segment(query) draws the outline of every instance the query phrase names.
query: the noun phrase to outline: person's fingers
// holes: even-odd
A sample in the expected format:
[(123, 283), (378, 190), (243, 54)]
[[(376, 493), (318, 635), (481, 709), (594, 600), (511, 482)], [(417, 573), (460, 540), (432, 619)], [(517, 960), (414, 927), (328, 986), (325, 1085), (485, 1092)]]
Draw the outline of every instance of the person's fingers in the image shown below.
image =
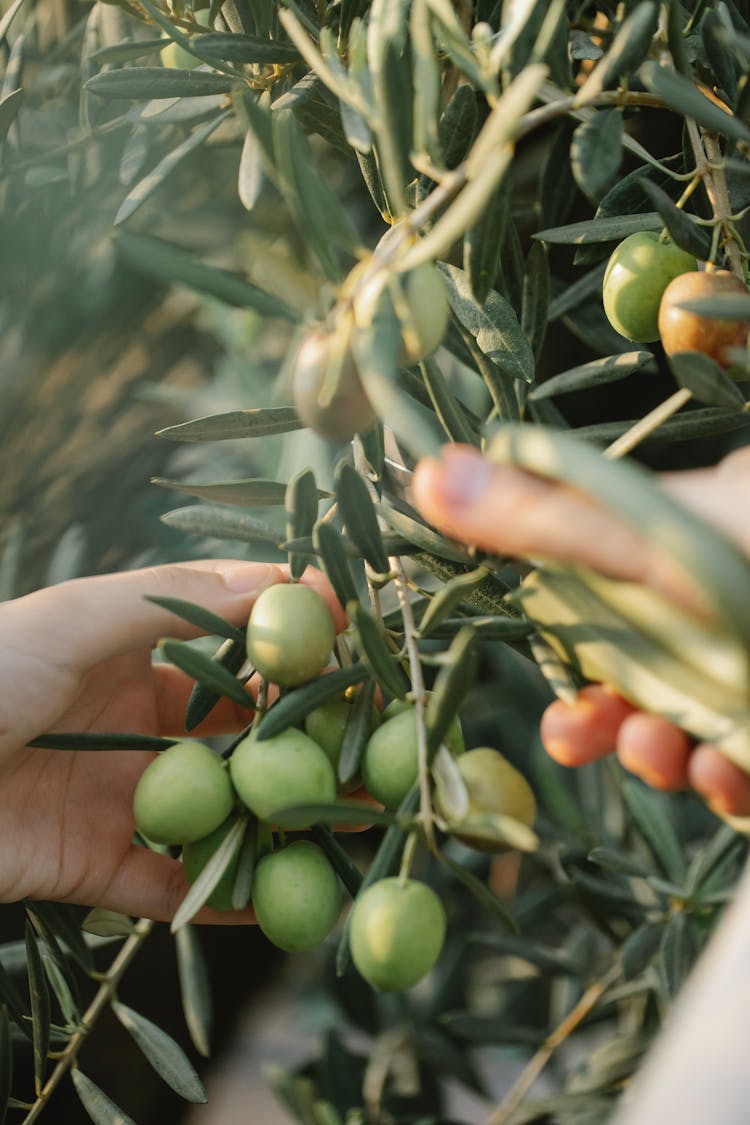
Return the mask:
[(617, 738), (617, 756), (624, 767), (641, 778), (654, 788), (662, 790), (678, 790), (688, 787), (688, 770), (691, 751), (691, 741), (685, 732), (664, 718), (642, 712), (636, 712), (625, 719), (619, 730)]
[[(86, 906), (99, 907), (132, 916), (148, 918), (160, 922), (171, 921), (189, 889), (181, 863), (177, 860), (133, 844), (126, 853), (115, 876), (105, 888), (93, 888), (89, 891), (78, 892), (63, 900)], [(256, 920), (251, 909), (239, 911), (220, 912), (204, 907), (196, 916), (193, 922), (209, 924), (250, 924)]]
[(542, 718), (540, 731), (542, 742), (548, 754), (560, 764), (571, 767), (585, 765), (615, 750), (620, 726), (635, 709), (630, 704), (605, 685), (588, 685), (580, 691), (575, 702), (571, 704), (558, 700), (548, 706)]
[(695, 747), (690, 757), (688, 768), (688, 778), (691, 785), (704, 799), (711, 809), (719, 815), (738, 816), (746, 816), (750, 814), (750, 777), (730, 760), (715, 746), (703, 743)]
[(577, 562), (618, 578), (646, 583), (697, 610), (703, 610), (702, 600), (676, 562), (660, 553), (649, 550), (637, 530), (575, 490), (511, 466), (494, 465), (472, 446), (455, 445), (444, 447), (440, 459), (426, 458), (417, 465), (413, 481), (413, 498), (422, 515), (448, 536), (496, 554)]

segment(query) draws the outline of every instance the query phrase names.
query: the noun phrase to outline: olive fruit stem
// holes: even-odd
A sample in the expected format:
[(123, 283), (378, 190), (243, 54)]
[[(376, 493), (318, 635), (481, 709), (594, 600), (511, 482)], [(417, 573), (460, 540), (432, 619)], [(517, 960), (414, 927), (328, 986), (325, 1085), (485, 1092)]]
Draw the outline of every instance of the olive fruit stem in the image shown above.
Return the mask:
[(609, 987), (619, 979), (621, 970), (618, 962), (611, 967), (599, 980), (591, 984), (570, 1012), (552, 1032), (533, 1056), (501, 1104), (487, 1119), (486, 1125), (506, 1125), (522, 1102), (555, 1052), (568, 1038), (596, 1005)]
[(140, 919), (135, 925), (134, 931), (125, 941), (103, 978), (94, 998), (82, 1017), (80, 1024), (61, 1053), (57, 1064), (28, 1113), (23, 1120), (22, 1125), (31, 1125), (36, 1121), (47, 1104), (51, 1095), (69, 1070), (75, 1066), (78, 1053), (99, 1018), (115, 997), (117, 986), (153, 928), (154, 922), (148, 919)]
[(648, 437), (692, 399), (692, 392), (686, 388), (681, 388), (665, 400), (638, 421), (604, 450), (603, 456), (609, 459), (617, 459), (630, 453), (637, 445)]
[(413, 830), (408, 835), (403, 849), (398, 878), (401, 883), (405, 883), (409, 879), (416, 849), (419, 837), (417, 831)]

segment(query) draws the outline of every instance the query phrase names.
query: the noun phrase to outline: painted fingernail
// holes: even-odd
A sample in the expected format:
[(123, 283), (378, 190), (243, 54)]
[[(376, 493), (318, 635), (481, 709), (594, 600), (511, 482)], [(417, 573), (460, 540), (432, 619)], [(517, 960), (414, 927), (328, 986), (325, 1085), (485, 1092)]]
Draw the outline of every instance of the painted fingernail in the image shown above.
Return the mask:
[(437, 477), (437, 487), (443, 501), (452, 506), (461, 507), (469, 506), (477, 500), (485, 490), (489, 482), (492, 468), (481, 454), (466, 447), (451, 447), (444, 452), (440, 471)]
[(245, 594), (256, 592), (260, 592), (272, 583), (278, 576), (278, 568), (271, 564), (247, 563), (239, 562), (235, 565), (231, 564), (222, 566), (219, 570), (227, 589), (232, 592)]

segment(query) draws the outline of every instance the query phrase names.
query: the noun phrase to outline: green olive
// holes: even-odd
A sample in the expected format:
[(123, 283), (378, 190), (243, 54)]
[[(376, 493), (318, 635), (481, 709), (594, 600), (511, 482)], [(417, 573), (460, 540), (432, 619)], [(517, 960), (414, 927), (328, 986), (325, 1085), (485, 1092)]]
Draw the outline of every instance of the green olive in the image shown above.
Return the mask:
[(369, 262), (362, 262), (352, 272), (349, 287), (353, 294), (355, 323), (362, 329), (370, 328), (385, 289), (390, 295), (394, 311), (401, 321), (401, 351), (400, 362), (405, 366), (413, 365), (433, 352), (441, 343), (446, 331), (450, 315), (450, 308), (445, 284), (439, 270), (432, 262), (424, 263), (405, 273), (396, 275), (388, 281), (382, 273), (376, 273), (358, 291), (355, 285), (363, 273), (372, 267)]
[[(382, 725), (371, 735), (364, 753), (362, 765), (362, 778), (365, 786), (372, 796), (390, 809), (396, 809), (418, 779), (418, 755), (416, 711), (413, 706), (403, 701), (394, 700), (385, 710)], [(456, 716), (444, 741), (453, 756), (463, 753), (464, 745), (460, 721)]]
[[(325, 701), (305, 717), (305, 731), (326, 753), (337, 775), (346, 726), (355, 700), (342, 697)], [(370, 716), (370, 734), (380, 725), (380, 713), (373, 703)]]
[(657, 233), (644, 231), (627, 236), (616, 248), (609, 259), (603, 281), (603, 301), (605, 313), (615, 330), (629, 340), (640, 342), (652, 342), (659, 339), (659, 308), (663, 293), (671, 281), (680, 274), (695, 270), (696, 259), (679, 248), (670, 240), (662, 241)]
[(349, 934), (352, 959), (359, 972), (374, 988), (384, 991), (396, 991), (410, 988), (423, 978), (434, 966), (442, 949), (446, 930), (446, 915), (441, 901), (432, 889), (420, 881), (390, 877), (376, 882), (359, 895), (354, 903), (349, 920)]
[(327, 329), (321, 328), (310, 333), (302, 344), (295, 359), (292, 374), (292, 393), (296, 410), (301, 422), (326, 440), (349, 441), (357, 433), (365, 433), (373, 426), (376, 416), (363, 388), (351, 351), (347, 346), (337, 370), (333, 370), (335, 359), (334, 337)]
[(268, 680), (284, 686), (294, 686), (313, 679), (322, 672), (328, 662), (335, 639), (335, 626), (326, 602), (312, 587), (297, 583), (281, 583), (266, 588), (258, 597), (251, 612), (247, 628), (247, 655), (254, 667)]
[(288, 952), (302, 952), (320, 944), (332, 930), (337, 920), (340, 908), (340, 894), (337, 876), (322, 850), (310, 841), (300, 840), (263, 857), (255, 870), (253, 886), (253, 906), (260, 928), (273, 944)]
[[(182, 862), (186, 878), (190, 884), (194, 883), (216, 851), (238, 820), (237, 815), (231, 815), (213, 832), (199, 840), (186, 844), (182, 851)], [(242, 851), (240, 846), (205, 904), (218, 911), (228, 911), (234, 909), (232, 899)]]
[(208, 835), (226, 819), (234, 805), (234, 794), (225, 764), (207, 745), (193, 741), (182, 741), (171, 746), (152, 761), (141, 776), (134, 793), (133, 806), (136, 825), (143, 836), (156, 843), (174, 845), (192, 842)]
[[(467, 790), (469, 805), (466, 817), (480, 819), (486, 816), (490, 824), (493, 815), (508, 816), (531, 828), (536, 817), (536, 801), (533, 791), (522, 774), (496, 749), (488, 747), (479, 747), (467, 751), (457, 759), (456, 764)], [(505, 851), (506, 846), (489, 832), (483, 835), (480, 826), (466, 831), (457, 831), (452, 834), (474, 849), (489, 852)], [(450, 824), (452, 820), (442, 806), (438, 791), (435, 804), (437, 808)], [(464, 821), (455, 822), (459, 828)]]
[(291, 805), (311, 803), (330, 803), (336, 798), (336, 781), (333, 768), (324, 750), (303, 732), (291, 728), (271, 738), (259, 741), (252, 733), (239, 743), (230, 760), (231, 780), (242, 802), (262, 820), (270, 820), (275, 812)]

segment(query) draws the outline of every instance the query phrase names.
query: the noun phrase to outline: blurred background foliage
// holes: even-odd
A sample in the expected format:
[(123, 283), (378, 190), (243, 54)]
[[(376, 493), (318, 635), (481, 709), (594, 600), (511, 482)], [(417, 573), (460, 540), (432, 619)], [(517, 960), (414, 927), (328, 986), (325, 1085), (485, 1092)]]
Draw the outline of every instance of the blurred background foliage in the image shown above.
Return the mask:
[[(149, 113), (81, 90), (84, 81), (100, 70), (92, 51), (154, 33), (120, 6), (67, 0), (27, 1), (5, 36), (3, 97), (23, 86), (23, 106), (7, 131), (0, 171), (0, 540), (4, 597), (21, 594), (66, 577), (211, 553), (244, 555), (247, 545), (192, 537), (159, 521), (174, 505), (174, 494), (149, 485), (150, 477), (190, 480), (288, 476), (311, 463), (322, 487), (330, 482), (337, 451), (308, 433), (251, 442), (173, 445), (153, 433), (187, 419), (288, 399), (288, 358), (299, 331), (292, 324), (154, 279), (118, 253), (112, 224), (129, 192), (161, 167), (155, 187), (124, 225), (129, 233), (158, 236), (281, 297), (308, 319), (324, 314), (332, 295), (276, 188), (265, 178), (250, 212), (238, 200), (237, 179), (244, 129), (236, 114), (165, 174), (161, 164), (224, 99), (194, 108), (190, 99), (149, 103)], [(538, 719), (551, 694), (535, 665), (506, 645), (486, 644), (477, 681), (463, 709), (467, 745), (495, 745), (526, 773), (539, 796), (541, 852), (488, 858), (451, 844), (447, 852), (490, 885), (512, 914), (522, 937), (497, 924), (462, 884), (425, 862), (418, 874), (440, 889), (452, 921), (450, 941), (434, 977), (408, 997), (375, 997), (351, 971), (338, 980), (333, 967), (335, 944), (310, 955), (288, 980), (319, 1039), (308, 1066), (274, 1080), (290, 1119), (328, 1125), (362, 1102), (363, 1081), (372, 1120), (448, 1123), (445, 1080), (476, 1094), (485, 1116), (521, 1066), (580, 1001), (582, 1028), (550, 1063), (543, 1099), (492, 1121), (587, 1124), (606, 1120), (720, 913), (745, 856), (746, 844), (689, 796), (667, 797), (648, 792), (609, 761), (568, 774), (542, 754)], [(566, 161), (573, 124), (564, 119), (524, 139), (513, 160), (511, 217), (502, 249), (506, 292), (519, 285), (546, 200), (545, 226), (590, 218), (593, 210)], [(142, 1125), (213, 1120), (211, 1106), (189, 1110), (154, 1077), (114, 1020), (107, 1020), (85, 1046), (85, 1070)], [(240, 1012), (283, 961), (257, 932), (201, 933), (215, 996), (215, 1053), (225, 1050)], [(330, 97), (319, 87), (298, 108), (314, 160), (368, 247), (387, 229), (363, 183), (360, 165), (343, 138)], [(673, 379), (657, 346), (648, 377), (582, 389), (539, 414), (578, 429), (642, 417), (673, 390)], [(550, 322), (536, 368), (538, 381), (629, 345), (609, 329), (594, 289)], [(158, 928), (121, 988), (123, 997), (186, 1044), (171, 938)], [(694, 441), (647, 443), (638, 454), (655, 468), (708, 463), (747, 436), (747, 425), (713, 426)], [(567, 4), (571, 35), (566, 55), (575, 71), (599, 56), (595, 32), (636, 5)], [(633, 115), (629, 132), (660, 159), (682, 153), (682, 121), (672, 112)], [(553, 304), (604, 252), (555, 245), (549, 252)], [(21, 906), (0, 911), (0, 961), (24, 990)], [(444, 357), (451, 384), (478, 413), (487, 413), (487, 391), (454, 358)], [(87, 1119), (71, 1090), (60, 1088), (48, 1118), (71, 1123)], [(718, 7), (748, 36), (746, 3), (677, 5), (684, 17)], [(16, 1089), (31, 1089), (31, 1050), (15, 1033)], [(494, 27), (511, 5), (457, 6), (468, 24), (484, 19)], [(365, 867), (381, 838), (375, 828), (352, 843), (354, 857)], [(596, 979), (610, 986), (603, 1004), (585, 998)], [(635, 191), (622, 210), (651, 209)], [(641, 165), (626, 153), (619, 178)], [(322, 1118), (321, 1099), (340, 1115)], [(531, 22), (549, 6), (531, 3)], [(309, 5), (311, 20), (326, 7)]]

